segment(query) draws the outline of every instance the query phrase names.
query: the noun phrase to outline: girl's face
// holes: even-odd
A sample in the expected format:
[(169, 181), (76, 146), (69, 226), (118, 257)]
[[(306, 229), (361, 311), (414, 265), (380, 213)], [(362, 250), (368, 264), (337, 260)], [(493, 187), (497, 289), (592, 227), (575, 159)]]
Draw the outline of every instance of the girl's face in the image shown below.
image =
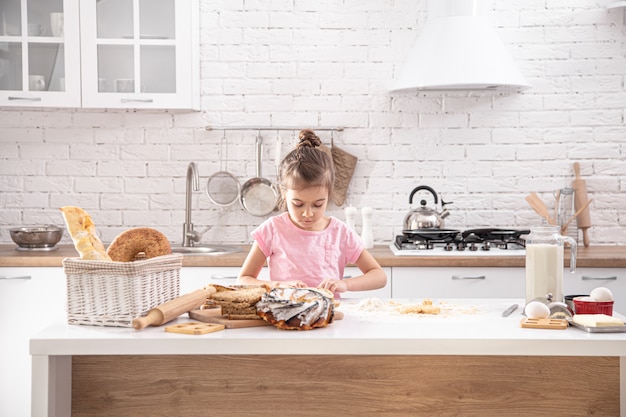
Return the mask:
[(284, 195), (286, 206), (292, 222), (298, 227), (304, 230), (315, 231), (320, 231), (325, 229), (328, 225), (328, 221), (325, 215), (325, 211), (328, 203), (329, 195), (328, 190), (322, 186), (312, 186), (300, 190), (288, 189), (284, 191)]

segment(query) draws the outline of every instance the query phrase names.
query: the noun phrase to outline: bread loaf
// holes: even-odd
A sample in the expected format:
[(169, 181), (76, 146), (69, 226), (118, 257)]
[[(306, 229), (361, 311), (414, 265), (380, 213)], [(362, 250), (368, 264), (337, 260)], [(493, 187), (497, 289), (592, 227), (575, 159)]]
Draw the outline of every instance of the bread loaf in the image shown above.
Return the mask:
[(106, 252), (103, 244), (97, 235), (95, 226), (89, 214), (81, 208), (73, 206), (65, 206), (60, 208), (62, 213), (69, 233), (73, 241), (75, 248), (83, 260), (101, 260), (112, 261)]
[(221, 287), (217, 286), (218, 291), (211, 296), (209, 300), (211, 303), (221, 307), (221, 313), (228, 316), (229, 319), (262, 319), (257, 314), (256, 304), (260, 301), (262, 297), (270, 288), (262, 284), (254, 286), (244, 286), (231, 288)]

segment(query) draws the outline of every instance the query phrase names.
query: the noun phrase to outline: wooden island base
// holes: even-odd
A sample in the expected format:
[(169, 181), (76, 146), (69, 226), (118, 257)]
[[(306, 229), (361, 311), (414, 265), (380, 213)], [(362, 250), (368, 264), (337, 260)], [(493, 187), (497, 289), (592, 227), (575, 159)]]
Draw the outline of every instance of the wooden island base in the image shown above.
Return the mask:
[(620, 357), (526, 356), (337, 355), (162, 355), (80, 356), (72, 357), (72, 416), (183, 416), (188, 417), (227, 416), (430, 416), (496, 417), (517, 416), (552, 417), (557, 415), (578, 416), (620, 416)]

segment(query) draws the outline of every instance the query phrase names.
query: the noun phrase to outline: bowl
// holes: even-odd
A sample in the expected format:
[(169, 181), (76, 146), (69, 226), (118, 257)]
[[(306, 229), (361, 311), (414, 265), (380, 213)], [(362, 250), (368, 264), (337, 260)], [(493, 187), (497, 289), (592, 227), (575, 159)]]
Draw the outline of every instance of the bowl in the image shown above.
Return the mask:
[(575, 297), (573, 300), (575, 307), (575, 314), (604, 314), (612, 316), (613, 311), (613, 307), (614, 301), (603, 302), (595, 301), (589, 297), (584, 296), (582, 297)]
[(575, 311), (574, 298), (579, 297), (587, 297), (590, 295), (588, 294), (577, 294), (575, 295), (565, 295), (564, 297), (564, 301), (565, 303), (572, 312), (575, 313)]
[(17, 244), (19, 248), (28, 249), (47, 249), (52, 248), (61, 240), (64, 230), (54, 225), (42, 225), (40, 226), (23, 226), (9, 229), (10, 235), (13, 241)]

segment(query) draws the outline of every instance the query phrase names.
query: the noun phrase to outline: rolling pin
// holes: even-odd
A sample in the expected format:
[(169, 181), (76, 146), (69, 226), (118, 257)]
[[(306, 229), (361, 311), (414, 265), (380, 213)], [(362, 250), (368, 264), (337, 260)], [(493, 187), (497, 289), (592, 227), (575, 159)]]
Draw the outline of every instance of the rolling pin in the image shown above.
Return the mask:
[[(575, 210), (577, 211), (582, 208), (587, 204), (588, 200), (586, 184), (586, 181), (580, 178), (580, 166), (578, 162), (574, 162), (574, 166), (575, 178), (572, 182), (572, 187), (575, 191), (574, 202)], [(589, 212), (588, 204), (577, 217), (577, 227), (582, 230), (583, 238), (583, 243), (585, 247), (589, 247), (589, 243), (588, 230), (591, 226), (590, 211)]]
[(140, 330), (150, 325), (155, 326), (160, 326), (176, 318), (182, 314), (192, 310), (203, 304), (216, 290), (213, 286), (208, 286), (207, 288), (199, 289), (187, 294), (178, 297), (149, 310), (146, 316), (132, 320), (132, 325), (136, 330)]

